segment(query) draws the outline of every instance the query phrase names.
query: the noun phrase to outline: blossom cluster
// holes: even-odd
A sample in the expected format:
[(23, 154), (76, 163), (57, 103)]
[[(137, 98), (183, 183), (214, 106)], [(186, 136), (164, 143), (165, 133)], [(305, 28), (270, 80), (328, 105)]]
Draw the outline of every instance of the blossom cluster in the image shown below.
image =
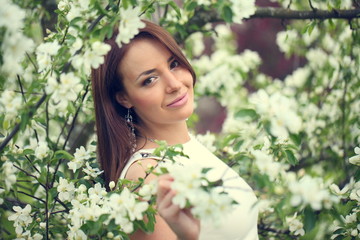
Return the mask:
[(143, 220), (144, 213), (149, 207), (148, 203), (140, 200), (137, 194), (133, 193), (127, 188), (122, 189), (120, 193), (115, 192), (110, 194), (107, 193), (104, 187), (103, 187), (98, 183), (91, 188), (87, 189), (85, 185), (80, 185), (78, 189), (75, 192), (71, 200), (72, 208), (69, 213), (69, 218), (71, 219), (68, 234), (69, 239), (87, 238), (81, 227), (88, 221), (99, 221), (101, 216), (108, 216), (107, 218), (103, 218), (102, 224), (107, 225), (112, 221), (118, 226), (117, 232), (122, 231), (126, 233), (130, 233), (134, 231), (134, 220)]
[(195, 164), (184, 166), (179, 164), (167, 161), (159, 164), (160, 173), (163, 172), (170, 174), (174, 179), (170, 187), (176, 192), (176, 195), (172, 201), (181, 208), (189, 208), (194, 215), (201, 220), (215, 223), (219, 225), (221, 217), (231, 212), (234, 204), (238, 204), (223, 190), (222, 185), (217, 182), (212, 182), (208, 180), (207, 173), (209, 169), (205, 169)]

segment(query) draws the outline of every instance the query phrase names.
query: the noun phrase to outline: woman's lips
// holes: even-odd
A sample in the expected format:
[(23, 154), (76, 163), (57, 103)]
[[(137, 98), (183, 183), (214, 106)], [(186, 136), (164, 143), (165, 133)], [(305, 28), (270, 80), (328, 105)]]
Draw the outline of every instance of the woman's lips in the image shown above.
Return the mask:
[(188, 93), (185, 93), (185, 94), (178, 98), (174, 100), (174, 101), (167, 105), (167, 107), (178, 107), (183, 105), (187, 102), (188, 98)]

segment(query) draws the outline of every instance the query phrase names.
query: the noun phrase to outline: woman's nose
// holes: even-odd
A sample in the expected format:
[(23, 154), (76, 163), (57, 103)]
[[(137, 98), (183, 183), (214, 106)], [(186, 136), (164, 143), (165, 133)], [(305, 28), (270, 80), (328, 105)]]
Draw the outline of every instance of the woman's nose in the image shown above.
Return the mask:
[(166, 74), (164, 74), (164, 77), (166, 85), (166, 91), (167, 93), (171, 93), (177, 91), (181, 88), (181, 82), (173, 72), (169, 70), (169, 71), (166, 72)]

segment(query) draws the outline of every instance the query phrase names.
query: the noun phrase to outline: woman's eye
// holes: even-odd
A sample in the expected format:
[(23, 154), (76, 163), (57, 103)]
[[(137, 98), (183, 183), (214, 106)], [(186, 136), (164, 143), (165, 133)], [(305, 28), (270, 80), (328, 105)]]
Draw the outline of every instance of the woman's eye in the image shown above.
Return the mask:
[(150, 77), (144, 80), (142, 85), (145, 86), (147, 86), (154, 82), (156, 79), (156, 77)]
[(170, 69), (173, 69), (179, 66), (180, 64), (178, 60), (175, 60), (171, 62), (170, 65)]

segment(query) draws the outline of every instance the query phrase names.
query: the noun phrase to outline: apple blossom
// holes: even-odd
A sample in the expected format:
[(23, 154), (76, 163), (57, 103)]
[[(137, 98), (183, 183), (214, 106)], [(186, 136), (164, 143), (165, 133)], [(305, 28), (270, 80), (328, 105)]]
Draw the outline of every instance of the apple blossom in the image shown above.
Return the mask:
[(140, 8), (138, 7), (133, 8), (129, 7), (128, 9), (120, 9), (120, 13), (121, 19), (119, 25), (119, 33), (116, 38), (116, 41), (120, 48), (123, 42), (126, 44), (138, 33), (139, 29), (145, 26), (145, 23), (142, 22), (139, 17), (140, 12)]

